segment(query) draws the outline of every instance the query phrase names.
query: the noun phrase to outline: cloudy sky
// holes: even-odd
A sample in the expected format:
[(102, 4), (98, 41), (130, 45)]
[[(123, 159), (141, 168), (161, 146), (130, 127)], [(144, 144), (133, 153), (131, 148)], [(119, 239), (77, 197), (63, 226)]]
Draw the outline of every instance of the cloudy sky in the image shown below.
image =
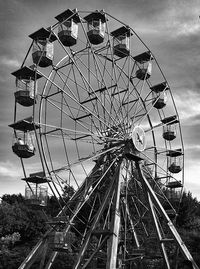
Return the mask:
[(99, 9), (103, 9), (125, 23), (133, 28), (152, 51), (163, 71), (172, 90), (181, 121), (185, 151), (185, 188), (200, 200), (200, 74), (200, 21), (199, 17), (200, 11), (200, 0), (108, 0), (52, 0), (40, 1), (36, 0), (32, 1), (28, 0), (9, 0), (5, 1), (0, 1), (1, 38), (0, 47), (0, 160), (0, 195), (7, 193), (15, 193), (24, 192), (24, 183), (19, 180), (23, 175), (19, 159), (13, 154), (11, 149), (12, 143), (12, 131), (7, 125), (13, 122), (14, 106), (14, 98), (13, 94), (15, 86), (14, 78), (9, 74), (19, 68), (30, 45), (30, 38), (27, 36), (43, 26), (49, 26), (55, 22), (53, 18), (60, 13), (68, 8), (81, 10), (92, 11)]

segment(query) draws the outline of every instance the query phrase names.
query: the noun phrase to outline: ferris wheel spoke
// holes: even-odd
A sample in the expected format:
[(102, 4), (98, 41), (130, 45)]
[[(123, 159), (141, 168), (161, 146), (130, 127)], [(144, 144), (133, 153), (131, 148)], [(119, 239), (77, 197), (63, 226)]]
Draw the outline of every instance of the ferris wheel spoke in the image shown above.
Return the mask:
[[(130, 78), (119, 65), (118, 67), (123, 74), (125, 75), (128, 80), (128, 81), (133, 87), (132, 93), (136, 94), (136, 98), (130, 100), (128, 94), (128, 100), (125, 102), (124, 103), (127, 107), (128, 113), (127, 111), (127, 115), (133, 110), (133, 106), (135, 110), (135, 113), (133, 113), (132, 121), (133, 123), (135, 119), (134, 115), (135, 117), (137, 114), (136, 112), (140, 103), (141, 107), (144, 107), (143, 102), (141, 98), (141, 96), (145, 83), (145, 81), (142, 82), (142, 87), (140, 91), (137, 90), (137, 85), (136, 87), (130, 75)], [(129, 109), (129, 104), (132, 103), (133, 103), (130, 108)], [(139, 81), (138, 81), (136, 85), (140, 84), (139, 83)]]
[[(133, 86), (133, 88), (128, 90), (128, 94), (125, 94), (123, 99), (122, 106), (123, 106), (127, 105), (127, 113), (131, 112), (133, 107), (135, 104), (135, 102), (139, 100), (138, 94), (137, 93), (135, 89), (137, 86), (139, 82), (137, 82), (137, 84)], [(133, 104), (132, 103), (134, 104), (131, 106), (129, 106), (129, 104)], [(127, 96), (126, 98), (124, 97)]]
[[(91, 69), (85, 64), (84, 63), (81, 59), (79, 59), (81, 64), (83, 65), (86, 70), (90, 71), (90, 72), (97, 81), (102, 84), (102, 83), (106, 83), (103, 81), (103, 77), (102, 74), (100, 80), (98, 79), (97, 74), (93, 73)], [(81, 74), (81, 78), (82, 78), (85, 85), (84, 89), (85, 89), (87, 93), (87, 85), (90, 91), (88, 93), (90, 96), (91, 92), (94, 93), (95, 93), (95, 91), (92, 87), (89, 81), (88, 82), (82, 73), (79, 74)], [(110, 120), (111, 118), (114, 123), (114, 118), (113, 120), (111, 116), (110, 118), (110, 114), (107, 110), (106, 107), (103, 103), (98, 97), (96, 94), (97, 101), (99, 101), (104, 112), (105, 113), (106, 111), (108, 116), (109, 114)], [(100, 75), (101, 74), (100, 67), (98, 65), (97, 60), (94, 65), (98, 67), (98, 71)], [(96, 108), (95, 104), (94, 107), (95, 108)], [(98, 116), (98, 111), (97, 114)]]
[[(55, 103), (48, 99), (49, 100), (47, 100), (49, 104), (50, 104), (64, 115), (69, 117), (72, 121), (78, 122), (79, 126), (86, 130), (87, 131), (91, 132), (90, 127), (90, 122), (84, 122), (80, 120), (83, 119), (85, 117), (91, 116), (90, 114), (79, 117), (74, 117), (73, 113), (71, 111), (71, 107), (69, 107), (68, 106), (70, 114), (69, 112), (69, 115), (67, 111), (66, 113), (64, 109), (55, 104)], [(63, 125), (59, 126), (59, 128), (64, 128), (61, 126)], [(50, 125), (46, 123), (45, 126)], [(98, 130), (97, 126), (96, 129), (97, 130)]]
[[(111, 121), (115, 122), (117, 118), (117, 122), (119, 120), (118, 117), (119, 117), (117, 112), (116, 111), (115, 107), (111, 98), (110, 92), (109, 91), (105, 91), (102, 97), (103, 100), (101, 101), (105, 102), (108, 101), (110, 105), (110, 111), (108, 113), (109, 117), (108, 121), (113, 120)], [(99, 63), (101, 63), (97, 57), (95, 54), (96, 53), (93, 53), (93, 57), (95, 61), (95, 68), (96, 68), (101, 80), (101, 83), (103, 83), (104, 87), (108, 88), (111, 86), (107, 86), (104, 78), (104, 74), (105, 70), (107, 71), (106, 73), (111, 79), (111, 81), (115, 81), (114, 80), (112, 76), (109, 72), (105, 66), (106, 65), (102, 65), (103, 69), (103, 74), (102, 72)], [(114, 121), (112, 118), (112, 112), (114, 112), (114, 117), (115, 115)], [(117, 83), (113, 84), (116, 85), (117, 85)], [(104, 105), (103, 109), (105, 107)], [(96, 60), (98, 59), (98, 61)], [(108, 98), (109, 96), (109, 100)]]
[[(80, 103), (78, 103), (80, 102), (73, 97), (75, 96), (72, 96), (68, 93), (66, 91), (62, 90), (65, 95), (66, 93), (67, 97), (70, 97), (76, 104), (80, 105), (80, 107), (85, 111), (83, 112), (88, 112), (88, 114), (84, 115), (84, 117), (90, 115), (94, 118), (95, 121), (100, 122), (104, 125), (102, 126), (106, 126), (106, 128), (110, 128), (110, 124), (105, 122), (104, 119), (99, 118), (98, 115), (95, 114), (94, 111), (90, 111), (92, 110), (88, 108), (84, 105)], [(60, 108), (54, 104), (55, 107), (60, 110)], [(74, 118), (74, 120), (78, 120), (81, 118), (77, 117), (79, 118)], [(50, 102), (51, 103), (49, 99), (48, 102)], [(64, 111), (61, 112), (64, 113)], [(71, 115), (70, 116), (71, 118)]]
[[(97, 129), (101, 130), (101, 132), (106, 130), (106, 129), (110, 128), (111, 122), (116, 123), (116, 119), (110, 116), (108, 118), (104, 113), (103, 115), (101, 111), (97, 111), (100, 104), (100, 110), (104, 110), (104, 106), (97, 96), (94, 97), (89, 99), (81, 102), (80, 103), (81, 107), (83, 104), (85, 108), (89, 102), (88, 108), (90, 104), (91, 105), (92, 105), (94, 110), (92, 112), (91, 108), (89, 108), (92, 113), (93, 113), (92, 116), (95, 115), (96, 115), (94, 119), (94, 117), (92, 117), (92, 120)], [(100, 127), (97, 127), (98, 126)]]
[(150, 115), (150, 113), (151, 113), (154, 108), (155, 110), (154, 105), (157, 101), (158, 101), (161, 96), (159, 96), (159, 98), (158, 96), (156, 100), (155, 98), (153, 105), (152, 102), (148, 102), (148, 105), (146, 107), (150, 106), (149, 110), (148, 108), (146, 114), (146, 115), (140, 119), (140, 126), (144, 120), (145, 120), (148, 115)]
[[(94, 140), (94, 143), (98, 144), (102, 144), (106, 141), (111, 142), (118, 142), (123, 141), (122, 139), (111, 137), (95, 133), (87, 132), (85, 132), (81, 130), (75, 129), (77, 130), (65, 128), (60, 126), (46, 124), (40, 123), (40, 127), (41, 126), (45, 127), (46, 130), (47, 126), (50, 130), (49, 131), (41, 132), (41, 135), (50, 135), (50, 134), (55, 132), (59, 132), (60, 134), (56, 133), (58, 134), (52, 135), (58, 137), (64, 136), (66, 140), (67, 137), (70, 140), (79, 140), (86, 139), (87, 142), (87, 139), (85, 138), (90, 137)], [(90, 141), (89, 139), (88, 141)]]
[(85, 112), (87, 112), (93, 116), (95, 120), (99, 121), (105, 125), (107, 125), (108, 128), (109, 126), (109, 124), (106, 124), (103, 119), (101, 119), (92, 111), (84, 105), (80, 103), (80, 101), (76, 99), (76, 98), (73, 93), (72, 95), (71, 95), (64, 90), (60, 88), (60, 86), (55, 84), (52, 80), (51, 83), (58, 88), (68, 97), (73, 101), (74, 101), (76, 105), (80, 106)]
[[(57, 174), (56, 170), (51, 170), (50, 173), (50, 177), (49, 175), (50, 181), (49, 185), (52, 184), (55, 186), (56, 185), (58, 185), (58, 188), (55, 188), (57, 195), (60, 196), (60, 191), (65, 192), (64, 186), (72, 187), (71, 186), (78, 188), (80, 187), (80, 183), (76, 178), (73, 172), (74, 171), (70, 171), (70, 173), (69, 173), (71, 176), (70, 180), (67, 180), (66, 178), (59, 175), (59, 171)], [(67, 205), (67, 203), (63, 200), (65, 205)]]
[[(129, 89), (129, 80), (126, 84), (124, 77), (123, 79), (122, 74), (125, 74), (122, 72), (123, 68), (124, 67), (120, 67), (120, 69), (118, 65), (115, 66), (115, 64), (113, 69), (114, 75), (116, 80), (119, 85), (116, 89), (112, 96), (114, 96), (116, 100), (117, 96), (120, 104), (120, 106), (117, 112), (118, 113), (122, 115), (122, 117), (121, 121), (123, 121), (124, 116), (123, 109), (123, 101), (126, 94)], [(121, 78), (122, 82), (120, 84), (119, 82)], [(121, 98), (121, 94), (125, 95)], [(129, 96), (128, 93), (127, 96)], [(127, 116), (127, 115), (128, 114), (124, 115)], [(125, 62), (124, 65), (126, 62), (125, 60)]]
[(170, 121), (165, 123), (163, 122), (161, 122), (155, 125), (150, 128), (145, 130), (146, 133), (147, 131), (147, 133), (153, 130), (155, 130), (159, 128), (162, 128), (168, 125), (168, 124), (172, 124), (177, 123), (177, 121), (176, 114), (175, 117), (174, 115)]
[[(144, 113), (146, 116), (146, 107), (143, 106), (143, 100), (141, 100), (140, 94), (138, 97), (138, 100), (135, 104), (135, 111), (137, 111), (139, 105), (141, 105), (142, 109), (145, 110), (145, 113)], [(132, 119), (133, 122), (135, 122), (136, 114), (138, 117), (137, 113), (135, 113)]]
[[(109, 76), (109, 77), (111, 81), (111, 86), (107, 86), (107, 85), (102, 89), (99, 90), (100, 93), (102, 93), (101, 96), (102, 94), (101, 98), (103, 98), (108, 101), (108, 103), (110, 106), (110, 112), (108, 113), (112, 113), (113, 108), (116, 115), (117, 115), (115, 107), (113, 103), (113, 94), (109, 91), (113, 89), (115, 92), (115, 90), (117, 86), (117, 82), (114, 78), (112, 73), (109, 72), (108, 68), (110, 68), (110, 66), (109, 65), (107, 69), (106, 67), (107, 66), (104, 66), (102, 62), (100, 62), (102, 65), (103, 69), (101, 75), (102, 80), (105, 75)], [(100, 68), (101, 67), (97, 68), (100, 69)], [(105, 82), (106, 81), (102, 82), (105, 83)], [(119, 105), (120, 104), (116, 105), (119, 106)], [(104, 90), (105, 87), (105, 92)], [(95, 58), (97, 58), (96, 56)]]
[(58, 173), (64, 171), (64, 170), (69, 171), (75, 166), (78, 166), (76, 165), (84, 162), (87, 162), (93, 160), (95, 160), (100, 157), (104, 155), (117, 149), (119, 147), (115, 146), (117, 147), (113, 147), (109, 149), (100, 151), (99, 152), (95, 152), (95, 153), (88, 156), (85, 156), (80, 159), (79, 159), (72, 163), (70, 163), (66, 166), (65, 166), (55, 169), (52, 170), (51, 173)]
[[(109, 90), (107, 93), (110, 99), (110, 108), (112, 112), (112, 107), (115, 109), (114, 105), (113, 107), (112, 105), (113, 103), (113, 97), (116, 93), (115, 92), (117, 86), (120, 78), (116, 76), (115, 72), (113, 72), (115, 69), (115, 65), (113, 70), (112, 73), (108, 70), (111, 69), (112, 71), (111, 66), (113, 66), (113, 63), (108, 63), (109, 65), (106, 69), (106, 67), (99, 58), (98, 56), (99, 63), (100, 62), (104, 69), (105, 70), (101, 77), (103, 78), (106, 75), (108, 75), (110, 79), (114, 82), (115, 82), (114, 85), (115, 85), (114, 89), (114, 93), (110, 93)], [(120, 107), (120, 103), (121, 103), (119, 99), (118, 103), (115, 104), (117, 105), (116, 109), (117, 109), (121, 108)], [(95, 60), (97, 57), (95, 53), (95, 55)], [(117, 100), (116, 97), (115, 100)], [(116, 112), (116, 110), (115, 110), (115, 114)]]
[(144, 156), (145, 159), (149, 161), (153, 164), (160, 169), (160, 173), (164, 173), (162, 174), (166, 177), (164, 178), (171, 178), (169, 177), (173, 178), (173, 177), (170, 172), (167, 171), (167, 167), (166, 169), (162, 168), (164, 167), (162, 166), (157, 163), (155, 163), (153, 159), (143, 152), (142, 151), (141, 155)]

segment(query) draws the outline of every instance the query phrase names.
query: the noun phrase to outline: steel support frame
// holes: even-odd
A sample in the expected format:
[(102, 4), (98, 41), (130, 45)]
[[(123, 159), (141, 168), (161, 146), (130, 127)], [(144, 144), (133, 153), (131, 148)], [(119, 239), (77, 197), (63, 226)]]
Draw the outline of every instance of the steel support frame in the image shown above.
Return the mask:
[(115, 194), (112, 209), (111, 229), (111, 234), (112, 234), (108, 241), (108, 247), (107, 252), (108, 250), (108, 256), (107, 260), (106, 269), (116, 269), (117, 259), (117, 254), (119, 237), (120, 225), (120, 184), (122, 180), (122, 176), (120, 174), (120, 168), (121, 162), (118, 167), (118, 170), (116, 176), (116, 184), (114, 190)]
[(193, 269), (199, 269), (198, 265), (195, 262), (188, 249), (185, 244), (182, 240), (179, 234), (174, 225), (170, 219), (162, 205), (156, 195), (148, 181), (145, 176), (142, 170), (142, 166), (141, 168), (142, 162), (140, 161), (136, 161), (136, 167), (138, 171), (140, 178), (145, 185), (150, 198), (150, 203), (152, 202), (151, 206), (155, 205), (160, 211), (160, 212), (164, 218), (173, 236), (183, 255), (187, 260), (191, 261), (192, 265), (193, 265)]

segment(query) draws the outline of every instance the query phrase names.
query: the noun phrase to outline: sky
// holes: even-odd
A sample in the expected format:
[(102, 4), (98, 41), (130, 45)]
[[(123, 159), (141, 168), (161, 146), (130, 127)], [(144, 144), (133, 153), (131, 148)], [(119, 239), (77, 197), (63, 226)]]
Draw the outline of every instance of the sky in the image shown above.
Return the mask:
[(136, 32), (151, 50), (155, 56), (164, 73), (171, 88), (172, 92), (180, 118), (182, 130), (185, 152), (185, 183), (184, 188), (192, 193), (200, 202), (200, 75), (200, 21), (199, 17), (200, 11), (200, 0), (125, 0), (121, 1), (117, 0), (52, 0), (40, 1), (36, 0), (32, 1), (28, 0), (10, 0), (6, 1), (0, 1), (0, 32), (1, 36), (0, 49), (0, 195), (7, 193), (24, 193), (24, 183), (20, 180), (23, 176), (20, 160), (13, 154), (11, 149), (13, 133), (11, 129), (7, 126), (13, 122), (14, 108), (14, 99), (15, 81), (11, 73), (19, 68), (30, 45), (30, 38), (27, 36), (43, 26), (46, 27), (54, 23), (53, 18), (64, 10), (77, 8), (79, 10), (93, 11), (97, 9), (102, 9), (124, 22), (136, 31)]

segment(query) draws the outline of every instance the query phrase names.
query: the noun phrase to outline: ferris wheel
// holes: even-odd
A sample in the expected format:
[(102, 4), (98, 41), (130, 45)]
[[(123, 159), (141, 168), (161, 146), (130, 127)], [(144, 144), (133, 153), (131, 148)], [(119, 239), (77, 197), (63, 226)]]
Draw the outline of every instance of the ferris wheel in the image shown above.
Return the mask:
[[(41, 259), (40, 268), (50, 268), (60, 251), (73, 258), (71, 268), (162, 268), (174, 268), (181, 261), (181, 256), (192, 263), (194, 268), (198, 268), (175, 228), (175, 224), (184, 184), (184, 152), (179, 117), (170, 87), (154, 55), (132, 28), (104, 11), (98, 10), (92, 12), (72, 10), (68, 9), (55, 17), (55, 24), (47, 28), (43, 27), (29, 35), (32, 42), (20, 69), (12, 73), (16, 78), (14, 123), (9, 126), (14, 129), (13, 152), (20, 158), (24, 173), (24, 179), (27, 184), (25, 198), (39, 209), (44, 210), (48, 202), (48, 193), (56, 197), (61, 212), (49, 222), (50, 229), (40, 241), (19, 268), (30, 268), (44, 248), (49, 250), (48, 258)], [(64, 186), (73, 187), (76, 193), (66, 202), (61, 199)], [(37, 171), (29, 171), (33, 158), (37, 164)]]

